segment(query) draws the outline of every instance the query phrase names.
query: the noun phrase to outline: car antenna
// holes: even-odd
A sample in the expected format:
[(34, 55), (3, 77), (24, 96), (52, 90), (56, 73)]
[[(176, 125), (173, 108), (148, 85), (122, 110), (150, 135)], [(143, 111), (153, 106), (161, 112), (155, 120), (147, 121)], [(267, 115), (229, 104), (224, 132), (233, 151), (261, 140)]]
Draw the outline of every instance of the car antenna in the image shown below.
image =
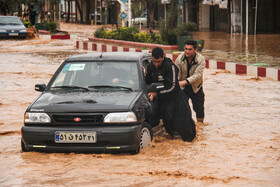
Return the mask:
[(101, 55), (100, 56), (101, 59), (104, 52), (102, 51)]

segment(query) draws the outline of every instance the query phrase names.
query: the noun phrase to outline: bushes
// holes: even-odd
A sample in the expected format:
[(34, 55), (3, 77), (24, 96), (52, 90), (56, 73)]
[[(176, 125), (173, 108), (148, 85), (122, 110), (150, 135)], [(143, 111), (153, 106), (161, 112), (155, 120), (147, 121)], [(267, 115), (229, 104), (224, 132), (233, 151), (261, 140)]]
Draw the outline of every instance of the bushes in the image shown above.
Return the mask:
[(94, 36), (98, 38), (111, 39), (121, 40), (134, 41), (134, 35), (137, 33), (139, 33), (139, 30), (135, 28), (131, 27), (121, 27), (115, 30), (111, 30), (111, 31), (106, 29), (106, 28), (103, 27), (99, 29), (94, 33)]
[(159, 22), (159, 26), (160, 34), (161, 35), (163, 42), (164, 40), (164, 44), (175, 45), (177, 44), (177, 42), (176, 29), (170, 28), (172, 27), (165, 26), (165, 21), (163, 19)]
[(106, 30), (107, 29), (103, 27), (98, 29), (97, 29), (94, 34), (95, 37), (99, 38), (103, 38), (105, 34)]
[(51, 34), (56, 33), (59, 27), (59, 23), (55, 22), (48, 22), (44, 20), (41, 20), (41, 23), (35, 23), (35, 26), (37, 30), (45, 30), (50, 31)]
[(99, 28), (94, 34), (95, 37), (100, 38), (109, 39), (122, 40), (140, 42), (147, 43), (151, 43), (162, 44), (164, 43), (162, 40), (160, 35), (153, 33), (140, 33), (138, 29), (133, 27), (119, 27), (118, 29), (114, 30), (107, 30), (106, 28), (102, 27), (103, 28)]
[(151, 32), (147, 33), (139, 32), (138, 28), (130, 27), (119, 27), (118, 29), (114, 30), (107, 30), (107, 29), (103, 27), (98, 29), (94, 34), (95, 37), (100, 38), (109, 39), (122, 40), (139, 42), (148, 43), (160, 44), (169, 45), (177, 45), (177, 36), (185, 36), (189, 35), (191, 31), (197, 31), (197, 25), (194, 23), (185, 23), (180, 25), (176, 28), (169, 27), (167, 26), (166, 28), (164, 20), (161, 20), (159, 23), (160, 34), (156, 34)]
[(196, 23), (190, 22), (186, 23), (185, 23), (178, 26), (176, 30), (178, 36), (185, 36), (189, 34), (189, 32), (198, 31), (198, 29)]
[(53, 22), (46, 22), (44, 23), (44, 27), (48, 32), (49, 30), (51, 34), (54, 33), (56, 33), (58, 29), (59, 25), (59, 23)]

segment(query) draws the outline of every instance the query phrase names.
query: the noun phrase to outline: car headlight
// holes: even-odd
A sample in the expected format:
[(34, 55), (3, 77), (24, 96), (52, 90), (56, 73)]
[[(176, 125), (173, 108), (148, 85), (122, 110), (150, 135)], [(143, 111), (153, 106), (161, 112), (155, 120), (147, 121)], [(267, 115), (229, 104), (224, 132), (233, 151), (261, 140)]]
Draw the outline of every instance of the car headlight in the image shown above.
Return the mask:
[(25, 115), (24, 122), (29, 123), (50, 123), (51, 121), (50, 117), (45, 113), (31, 113), (27, 112)]
[(110, 113), (106, 115), (104, 119), (104, 123), (122, 123), (137, 122), (137, 120), (136, 116), (134, 112), (124, 112), (120, 113)]
[(18, 31), (20, 32), (27, 32), (27, 30), (23, 29), (23, 30)]
[(0, 32), (6, 32), (6, 30), (0, 30)]

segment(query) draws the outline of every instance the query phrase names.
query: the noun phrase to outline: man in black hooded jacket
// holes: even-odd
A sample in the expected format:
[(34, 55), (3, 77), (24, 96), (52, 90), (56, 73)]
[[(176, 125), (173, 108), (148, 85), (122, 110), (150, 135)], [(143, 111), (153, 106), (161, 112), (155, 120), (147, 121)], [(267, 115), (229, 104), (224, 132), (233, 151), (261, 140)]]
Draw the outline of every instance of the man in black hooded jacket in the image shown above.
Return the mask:
[(195, 124), (191, 116), (191, 111), (189, 106), (179, 86), (178, 79), (178, 67), (173, 63), (171, 59), (164, 57), (163, 49), (157, 47), (152, 50), (152, 63), (149, 64), (145, 73), (145, 79), (147, 84), (149, 85), (153, 83), (163, 83), (163, 88), (159, 90), (155, 91), (149, 91), (148, 95), (153, 102), (154, 105), (159, 105), (155, 108), (158, 108), (158, 115), (156, 112), (154, 118), (162, 118), (164, 127), (169, 134), (173, 137), (176, 132), (181, 136), (184, 141), (191, 141), (195, 138), (196, 134)]

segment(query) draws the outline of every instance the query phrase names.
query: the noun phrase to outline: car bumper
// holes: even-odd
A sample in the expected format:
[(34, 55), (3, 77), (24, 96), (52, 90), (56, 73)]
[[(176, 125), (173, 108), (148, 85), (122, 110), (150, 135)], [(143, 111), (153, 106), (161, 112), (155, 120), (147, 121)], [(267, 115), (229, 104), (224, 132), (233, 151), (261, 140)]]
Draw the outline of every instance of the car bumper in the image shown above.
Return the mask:
[(0, 38), (26, 38), (27, 37), (27, 33), (0, 33)]
[[(67, 152), (80, 152), (119, 151), (123, 151), (136, 150), (139, 148), (139, 144), (141, 133), (141, 125), (135, 125), (131, 126), (124, 126), (112, 127), (114, 126), (106, 127), (82, 127), (78, 128), (70, 127), (45, 127), (23, 126), (22, 129), (22, 140), (25, 146), (28, 151), (44, 151)], [(95, 131), (97, 134), (97, 143), (55, 143), (55, 131), (71, 131), (80, 132)]]

